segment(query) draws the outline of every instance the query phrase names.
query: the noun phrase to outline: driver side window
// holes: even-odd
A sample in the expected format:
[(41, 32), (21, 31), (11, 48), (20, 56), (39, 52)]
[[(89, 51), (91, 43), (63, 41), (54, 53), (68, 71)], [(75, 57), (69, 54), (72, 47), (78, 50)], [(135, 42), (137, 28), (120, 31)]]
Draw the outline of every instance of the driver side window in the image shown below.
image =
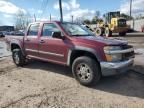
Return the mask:
[(60, 31), (55, 24), (50, 23), (48, 24), (49, 23), (43, 25), (43, 27), (42, 36), (45, 37), (52, 37), (52, 33), (55, 32), (60, 32)]

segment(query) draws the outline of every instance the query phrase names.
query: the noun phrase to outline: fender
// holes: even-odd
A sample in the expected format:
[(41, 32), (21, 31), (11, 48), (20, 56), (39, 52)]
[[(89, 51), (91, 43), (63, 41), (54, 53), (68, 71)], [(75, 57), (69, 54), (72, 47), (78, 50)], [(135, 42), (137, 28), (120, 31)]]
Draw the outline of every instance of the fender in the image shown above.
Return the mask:
[(70, 63), (71, 55), (73, 51), (77, 50), (86, 51), (93, 54), (94, 56), (95, 54), (95, 56), (100, 63), (101, 59), (97, 51), (91, 48), (80, 46), (75, 46), (74, 48), (70, 49), (69, 49), (67, 57), (67, 64), (69, 67)]
[(25, 55), (25, 53), (22, 46), (20, 41), (15, 39), (12, 39), (10, 43), (10, 49), (13, 49), (11, 48), (12, 44), (15, 44), (19, 46), (21, 50), (23, 55)]

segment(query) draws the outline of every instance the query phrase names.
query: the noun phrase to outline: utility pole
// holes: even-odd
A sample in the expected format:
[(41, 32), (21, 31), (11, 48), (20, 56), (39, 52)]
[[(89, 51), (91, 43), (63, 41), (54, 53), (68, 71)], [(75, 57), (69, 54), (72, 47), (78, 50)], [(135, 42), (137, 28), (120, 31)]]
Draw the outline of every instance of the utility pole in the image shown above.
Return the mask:
[(72, 24), (73, 22), (73, 15), (71, 16), (72, 20)]
[(50, 15), (50, 22), (51, 20), (51, 13)]
[(72, 24), (73, 22), (73, 15), (71, 16), (72, 18)]
[(60, 21), (63, 22), (63, 15), (62, 8), (62, 4), (61, 0), (59, 0), (59, 4), (60, 12)]
[(130, 0), (130, 19), (132, 16), (132, 0)]
[(134, 1), (130, 0), (130, 19), (131, 17), (132, 18), (132, 22), (133, 30), (134, 30), (135, 23), (134, 18), (133, 19), (132, 16), (132, 2)]
[(34, 13), (34, 20), (36, 23), (36, 17)]

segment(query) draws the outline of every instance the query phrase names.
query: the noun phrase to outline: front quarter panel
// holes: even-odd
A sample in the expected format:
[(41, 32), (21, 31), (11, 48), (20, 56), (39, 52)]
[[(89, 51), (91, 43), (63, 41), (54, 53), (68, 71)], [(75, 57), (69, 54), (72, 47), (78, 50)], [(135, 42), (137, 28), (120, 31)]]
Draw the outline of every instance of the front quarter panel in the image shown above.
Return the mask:
[(23, 54), (24, 55), (25, 55), (25, 51), (23, 50), (24, 48), (23, 47), (23, 43), (16, 39), (12, 39), (10, 42), (10, 48), (12, 51), (12, 45), (14, 45), (14, 44), (19, 46)]

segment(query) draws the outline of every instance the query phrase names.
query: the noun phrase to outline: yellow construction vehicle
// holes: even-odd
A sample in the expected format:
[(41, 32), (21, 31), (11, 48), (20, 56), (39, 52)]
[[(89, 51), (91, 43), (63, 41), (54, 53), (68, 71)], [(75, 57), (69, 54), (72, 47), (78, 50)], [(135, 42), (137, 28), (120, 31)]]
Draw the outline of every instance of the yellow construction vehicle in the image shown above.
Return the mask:
[(104, 15), (105, 19), (105, 21), (102, 21), (98, 22), (97, 26), (95, 30), (96, 35), (98, 36), (102, 36), (104, 35), (108, 37), (108, 36), (112, 36), (112, 33), (119, 33), (120, 36), (125, 36), (127, 32), (130, 28), (130, 26), (126, 24), (126, 19), (121, 17), (120, 16), (120, 11), (116, 11), (118, 12), (108, 12), (108, 13)]

